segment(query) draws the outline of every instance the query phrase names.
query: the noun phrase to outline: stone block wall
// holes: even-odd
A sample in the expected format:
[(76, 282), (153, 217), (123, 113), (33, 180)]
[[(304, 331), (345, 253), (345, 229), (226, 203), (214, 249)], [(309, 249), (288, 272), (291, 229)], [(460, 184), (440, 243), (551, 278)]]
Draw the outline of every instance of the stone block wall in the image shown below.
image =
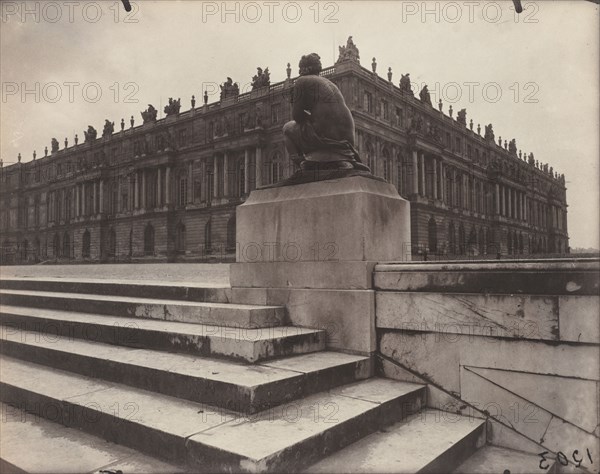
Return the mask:
[(476, 416), (486, 416), (490, 421), (489, 439), (495, 444), (532, 452), (563, 453), (573, 464), (573, 452), (578, 460), (583, 456), (582, 466), (594, 471), (600, 459), (600, 329), (599, 260), (566, 262), (510, 262), (502, 263), (377, 265), (375, 271), (378, 370), (385, 376), (403, 380), (428, 383), (430, 406), (447, 411)]

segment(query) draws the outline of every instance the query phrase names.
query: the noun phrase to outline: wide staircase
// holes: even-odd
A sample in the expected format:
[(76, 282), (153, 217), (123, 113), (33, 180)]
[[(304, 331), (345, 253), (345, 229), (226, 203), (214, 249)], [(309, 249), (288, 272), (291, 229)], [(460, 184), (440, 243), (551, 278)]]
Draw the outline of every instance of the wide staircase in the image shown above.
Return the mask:
[(426, 409), (426, 386), (375, 377), (371, 358), (326, 350), (326, 331), (290, 326), (284, 307), (231, 304), (229, 288), (82, 280), (16, 278), (0, 280), (2, 338), (0, 367), (2, 412), (1, 472), (265, 472), (453, 472), (533, 472), (538, 470), (539, 458), (486, 445), (486, 420)]

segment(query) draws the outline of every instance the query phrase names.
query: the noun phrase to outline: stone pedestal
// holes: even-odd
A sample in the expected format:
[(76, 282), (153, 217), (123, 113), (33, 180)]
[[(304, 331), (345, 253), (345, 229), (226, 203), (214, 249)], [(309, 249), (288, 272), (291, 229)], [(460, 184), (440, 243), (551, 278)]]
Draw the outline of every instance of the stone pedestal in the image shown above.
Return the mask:
[(237, 236), (236, 263), (231, 266), (232, 299), (237, 303), (279, 305), (286, 305), (290, 323), (294, 325), (326, 329), (329, 335), (328, 346), (333, 349), (368, 355), (375, 350), (374, 295), (372, 284), (372, 271), (375, 263), (386, 261), (405, 261), (410, 259), (410, 211), (409, 202), (401, 198), (392, 184), (362, 177), (350, 177), (341, 179), (253, 191), (246, 202), (237, 208)]

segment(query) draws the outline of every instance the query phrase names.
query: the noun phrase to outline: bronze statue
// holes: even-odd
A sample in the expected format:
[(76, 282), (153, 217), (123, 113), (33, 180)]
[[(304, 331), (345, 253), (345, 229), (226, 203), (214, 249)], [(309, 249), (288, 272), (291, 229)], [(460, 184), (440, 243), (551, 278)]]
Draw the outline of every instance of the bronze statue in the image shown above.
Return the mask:
[(318, 75), (322, 69), (319, 54), (313, 53), (300, 58), (300, 77), (296, 80), (292, 94), (292, 120), (284, 125), (283, 130), (286, 146), (292, 161), (303, 169), (337, 169), (371, 171), (361, 161), (354, 147), (354, 120), (338, 87), (327, 79)]

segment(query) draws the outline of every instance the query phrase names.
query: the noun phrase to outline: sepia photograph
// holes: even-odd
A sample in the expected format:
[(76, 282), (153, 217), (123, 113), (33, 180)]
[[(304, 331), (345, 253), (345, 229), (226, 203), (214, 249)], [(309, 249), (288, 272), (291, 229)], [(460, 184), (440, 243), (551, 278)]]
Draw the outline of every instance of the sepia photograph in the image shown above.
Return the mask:
[(0, 474), (321, 473), (600, 474), (600, 0), (54, 0), (0, 0)]

